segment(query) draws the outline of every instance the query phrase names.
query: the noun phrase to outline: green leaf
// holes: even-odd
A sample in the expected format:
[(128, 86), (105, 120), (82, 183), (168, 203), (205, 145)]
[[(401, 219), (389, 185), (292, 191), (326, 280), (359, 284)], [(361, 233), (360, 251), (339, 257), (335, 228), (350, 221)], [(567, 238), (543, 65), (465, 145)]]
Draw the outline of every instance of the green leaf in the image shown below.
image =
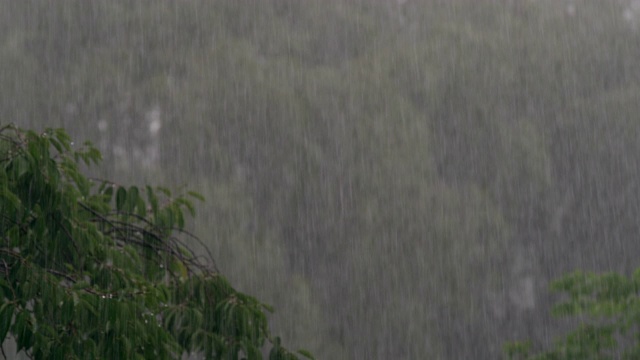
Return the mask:
[(116, 210), (119, 211), (123, 211), (127, 200), (127, 193), (124, 187), (119, 187), (116, 193)]
[(54, 136), (64, 147), (66, 150), (70, 150), (71, 138), (65, 130), (61, 128), (59, 128), (53, 130)]
[(175, 217), (177, 226), (180, 230), (184, 229), (185, 223), (184, 217), (182, 211), (181, 211), (178, 209), (176, 209), (175, 213)]
[(303, 349), (299, 349), (297, 352), (301, 355), (309, 359), (314, 360), (316, 360), (315, 359), (309, 351)]
[(137, 187), (133, 186), (131, 186), (128, 190), (127, 192), (126, 209), (127, 212), (133, 213), (138, 203), (139, 197), (139, 191)]
[(106, 201), (110, 202), (112, 198), (113, 194), (113, 186), (109, 185), (107, 185), (105, 189), (102, 193), (105, 198)]
[(156, 189), (165, 195), (165, 196), (170, 197), (172, 195), (170, 190), (164, 187), (157, 187)]
[(0, 309), (0, 338), (3, 342), (6, 338), (7, 334), (10, 327), (13, 316), (14, 309), (13, 304), (9, 303), (4, 303)]
[(24, 349), (28, 349), (32, 347), (33, 341), (33, 334), (30, 323), (29, 318), (29, 313), (26, 311), (22, 311), (16, 315), (16, 319), (14, 325), (13, 333), (17, 338), (18, 351)]
[(189, 191), (187, 194), (190, 196), (195, 198), (199, 200), (204, 202), (205, 200), (204, 196), (199, 193), (193, 191)]
[(15, 209), (19, 208), (21, 203), (20, 199), (7, 188), (4, 188), (0, 187), (0, 198), (5, 199), (2, 201), (8, 201)]
[(63, 153), (65, 150), (61, 143), (55, 138), (50, 138), (50, 142), (59, 153)]
[(177, 259), (175, 259), (171, 262), (170, 266), (170, 270), (174, 273), (185, 279), (188, 277), (188, 271), (186, 267), (183, 262)]
[(175, 204), (180, 206), (184, 206), (188, 210), (190, 215), (193, 216), (195, 216), (195, 209), (192, 203), (189, 201), (183, 198), (181, 198), (176, 200)]
[(138, 197), (137, 203), (135, 207), (139, 216), (145, 218), (147, 214), (147, 209), (146, 204), (142, 198), (140, 197)]
[(146, 190), (147, 196), (148, 201), (151, 206), (151, 209), (154, 214), (156, 214), (158, 209), (158, 201), (156, 196), (151, 186), (146, 186)]

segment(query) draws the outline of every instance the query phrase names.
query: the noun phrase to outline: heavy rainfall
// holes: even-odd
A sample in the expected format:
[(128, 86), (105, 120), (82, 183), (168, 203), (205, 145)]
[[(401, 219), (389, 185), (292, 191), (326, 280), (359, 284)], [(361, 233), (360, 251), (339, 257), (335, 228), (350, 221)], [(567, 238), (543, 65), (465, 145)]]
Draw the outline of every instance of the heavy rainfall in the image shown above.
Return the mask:
[[(590, 317), (554, 316), (554, 306), (568, 297), (549, 288), (553, 281), (576, 271), (632, 277), (640, 255), (640, 0), (182, 0), (59, 0), (4, 0), (0, 2), (0, 125), (11, 123), (26, 129), (65, 128), (77, 144), (90, 141), (102, 152), (103, 162), (88, 169), (93, 177), (123, 184), (149, 184), (196, 191), (205, 197), (186, 226), (207, 245), (219, 269), (233, 286), (274, 307), (268, 318), (271, 330), (290, 349), (306, 348), (317, 359), (504, 359), (506, 343), (528, 340), (534, 352), (548, 349)], [(637, 304), (630, 332), (616, 335), (617, 344), (636, 346), (633, 330), (640, 312)], [(623, 350), (612, 349), (613, 358)]]

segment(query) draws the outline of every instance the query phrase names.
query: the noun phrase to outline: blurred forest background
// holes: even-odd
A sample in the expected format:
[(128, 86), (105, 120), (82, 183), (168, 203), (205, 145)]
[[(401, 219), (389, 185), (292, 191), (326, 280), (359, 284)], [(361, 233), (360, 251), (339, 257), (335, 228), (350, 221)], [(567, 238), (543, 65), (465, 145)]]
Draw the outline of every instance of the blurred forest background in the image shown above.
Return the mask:
[(548, 291), (548, 281), (575, 269), (629, 273), (638, 265), (640, 214), (640, 3), (632, 0), (274, 0), (252, 1), (222, 0), (94, 0), (0, 0), (0, 122), (36, 129), (64, 126), (76, 139), (93, 141), (103, 152), (106, 161), (95, 176), (135, 184), (149, 183), (199, 191), (207, 198), (191, 228), (210, 246), (222, 272), (239, 288), (276, 307), (272, 326), (290, 348), (305, 347), (320, 359), (500, 359), (503, 342), (528, 338), (547, 345), (569, 325), (547, 315), (554, 298)]

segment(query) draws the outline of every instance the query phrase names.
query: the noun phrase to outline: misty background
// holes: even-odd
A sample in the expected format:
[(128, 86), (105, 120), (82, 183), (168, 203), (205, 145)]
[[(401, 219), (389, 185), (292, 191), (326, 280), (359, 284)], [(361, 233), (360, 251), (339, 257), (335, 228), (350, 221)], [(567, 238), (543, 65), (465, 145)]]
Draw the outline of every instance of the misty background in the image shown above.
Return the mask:
[(538, 346), (549, 344), (571, 324), (548, 315), (556, 296), (548, 291), (549, 281), (573, 270), (630, 272), (638, 266), (640, 198), (640, 1), (625, 0), (213, 0), (57, 0), (0, 0), (0, 124), (13, 122), (25, 128), (65, 127), (79, 144), (91, 140), (106, 158), (91, 174), (123, 184), (151, 184), (198, 191), (206, 197), (190, 227), (211, 248), (219, 268), (235, 286), (276, 307), (270, 322), (288, 348), (307, 348), (319, 359), (497, 359), (505, 341), (531, 339)]

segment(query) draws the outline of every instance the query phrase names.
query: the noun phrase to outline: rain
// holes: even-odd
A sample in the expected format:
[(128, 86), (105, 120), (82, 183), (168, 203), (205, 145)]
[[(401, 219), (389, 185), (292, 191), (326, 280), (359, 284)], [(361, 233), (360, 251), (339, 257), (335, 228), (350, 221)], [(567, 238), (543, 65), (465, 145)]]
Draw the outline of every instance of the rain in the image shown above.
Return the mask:
[(217, 267), (233, 286), (274, 307), (269, 324), (289, 349), (308, 349), (318, 359), (500, 359), (507, 342), (529, 340), (538, 351), (574, 327), (576, 321), (552, 316), (552, 307), (562, 296), (549, 290), (550, 282), (575, 270), (630, 275), (639, 265), (640, 193), (640, 0), (157, 0), (151, 1), (109, 0), (0, 0), (0, 124), (12, 123), (27, 129), (65, 128), (78, 145), (89, 140), (101, 150), (104, 162), (89, 169), (93, 177), (124, 184), (155, 185), (196, 191), (204, 196), (188, 226), (213, 255)]

